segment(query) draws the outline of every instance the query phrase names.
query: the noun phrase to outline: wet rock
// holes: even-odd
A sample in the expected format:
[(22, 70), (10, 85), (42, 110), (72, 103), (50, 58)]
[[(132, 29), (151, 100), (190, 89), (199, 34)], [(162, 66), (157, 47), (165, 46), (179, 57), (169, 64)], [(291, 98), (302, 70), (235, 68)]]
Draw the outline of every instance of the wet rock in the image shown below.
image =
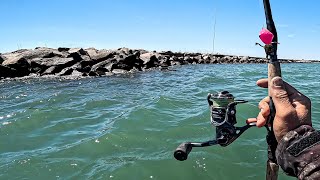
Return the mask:
[(13, 77), (17, 77), (16, 74), (18, 73), (17, 70), (13, 69), (12, 68), (0, 65), (0, 79), (4, 78), (8, 78), (8, 77), (12, 78)]

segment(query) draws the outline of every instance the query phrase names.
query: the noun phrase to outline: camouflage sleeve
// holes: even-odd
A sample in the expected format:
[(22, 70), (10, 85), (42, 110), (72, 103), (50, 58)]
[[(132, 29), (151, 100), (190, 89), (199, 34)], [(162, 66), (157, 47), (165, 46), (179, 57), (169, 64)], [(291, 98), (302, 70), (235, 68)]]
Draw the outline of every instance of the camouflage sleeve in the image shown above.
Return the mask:
[(320, 179), (320, 132), (315, 130), (311, 126), (303, 125), (296, 129), (287, 133), (282, 139), (279, 143), (277, 148), (276, 153), (277, 162), (286, 173), (291, 176), (297, 177), (300, 179)]

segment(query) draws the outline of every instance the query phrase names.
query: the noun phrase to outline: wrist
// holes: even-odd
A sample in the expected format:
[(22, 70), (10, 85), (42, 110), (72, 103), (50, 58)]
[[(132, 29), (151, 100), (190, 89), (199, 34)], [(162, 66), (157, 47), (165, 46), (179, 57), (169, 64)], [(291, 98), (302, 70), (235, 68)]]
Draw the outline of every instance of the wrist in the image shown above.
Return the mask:
[(316, 131), (311, 126), (307, 125), (303, 125), (287, 133), (279, 142), (276, 152), (276, 157), (279, 164), (284, 171), (289, 175), (297, 177), (305, 177), (311, 167), (315, 164), (319, 164), (320, 160), (318, 157), (320, 157), (320, 146), (318, 146), (320, 139), (320, 133)]

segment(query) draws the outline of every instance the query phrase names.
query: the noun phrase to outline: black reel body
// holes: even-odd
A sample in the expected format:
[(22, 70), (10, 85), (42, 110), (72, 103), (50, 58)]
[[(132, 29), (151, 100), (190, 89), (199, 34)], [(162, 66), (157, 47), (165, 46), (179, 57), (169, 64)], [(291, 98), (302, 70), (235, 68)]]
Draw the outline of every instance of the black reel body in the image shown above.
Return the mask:
[(237, 122), (236, 119), (236, 105), (240, 103), (245, 103), (248, 101), (240, 100), (235, 100), (234, 96), (227, 91), (222, 91), (222, 92), (215, 94), (208, 94), (207, 98), (209, 106), (210, 106), (211, 124), (216, 127), (216, 139), (219, 139), (220, 141), (219, 145), (224, 146), (226, 146), (233, 142), (238, 136), (239, 130), (240, 129), (234, 126)]
[(241, 103), (245, 103), (248, 101), (240, 100), (235, 100), (234, 96), (227, 91), (223, 91), (216, 94), (208, 94), (207, 99), (210, 109), (210, 117), (211, 123), (216, 129), (216, 139), (200, 143), (193, 143), (191, 142), (183, 143), (178, 147), (174, 153), (174, 157), (178, 160), (182, 161), (186, 160), (188, 155), (191, 151), (193, 147), (203, 147), (215, 145), (219, 145), (224, 147), (229, 145), (235, 140), (246, 130), (251, 127), (255, 126), (255, 122), (242, 127), (235, 127), (234, 125), (237, 123), (236, 118), (236, 105)]

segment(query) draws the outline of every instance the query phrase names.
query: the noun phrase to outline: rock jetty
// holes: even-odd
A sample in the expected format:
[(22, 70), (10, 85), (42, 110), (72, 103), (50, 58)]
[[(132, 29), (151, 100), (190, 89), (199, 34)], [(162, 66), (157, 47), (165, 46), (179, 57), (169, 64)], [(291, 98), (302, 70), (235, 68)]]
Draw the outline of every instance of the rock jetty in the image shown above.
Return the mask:
[[(78, 77), (89, 76), (101, 76), (134, 72), (139, 71), (144, 71), (155, 68), (166, 69), (171, 66), (191, 64), (229, 64), (252, 63), (267, 63), (268, 61), (264, 58), (244, 56), (238, 56), (214, 54), (188, 53), (165, 51), (160, 52), (152, 51), (148, 51), (141, 49), (120, 48), (115, 50), (108, 50), (104, 49), (100, 50), (93, 48), (81, 49), (83, 48), (60, 48), (56, 49), (43, 47), (38, 47), (34, 49), (21, 49), (13, 52), (0, 54), (0, 79), (22, 77), (28, 76), (39, 77), (48, 75), (57, 76), (74, 76)], [(283, 58), (282, 63), (303, 63), (318, 62), (320, 61), (291, 60), (284, 60)]]

